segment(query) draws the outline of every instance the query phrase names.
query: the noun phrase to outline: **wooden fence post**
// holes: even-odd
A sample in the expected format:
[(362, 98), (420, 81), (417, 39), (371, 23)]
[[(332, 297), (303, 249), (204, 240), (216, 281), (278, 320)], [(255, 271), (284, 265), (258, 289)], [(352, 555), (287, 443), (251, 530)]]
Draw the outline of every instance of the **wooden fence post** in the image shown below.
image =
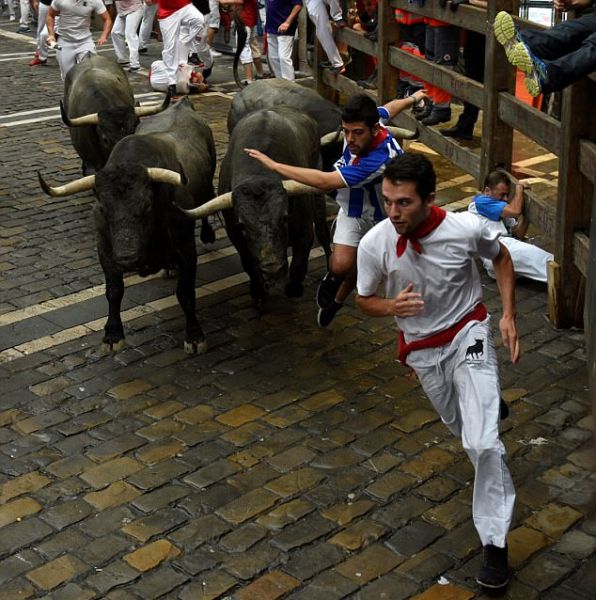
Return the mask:
[(485, 68), (482, 142), (480, 158), (480, 169), (478, 183), (479, 187), (485, 175), (499, 165), (510, 172), (511, 166), (513, 132), (512, 128), (500, 120), (498, 114), (498, 93), (502, 91), (514, 93), (514, 70), (507, 61), (503, 48), (497, 41), (493, 33), (493, 26), (495, 15), (502, 10), (513, 12), (518, 3), (513, 0), (496, 0), (488, 2), (487, 15), (486, 49)]
[(378, 6), (378, 16), (379, 20), (378, 25), (377, 77), (378, 89), (377, 103), (381, 105), (395, 98), (397, 94), (397, 87), (399, 79), (399, 71), (390, 65), (389, 60), (389, 46), (397, 43), (399, 39), (399, 28), (394, 15), (394, 10), (391, 6), (389, 0), (380, 0)]
[(590, 226), (594, 185), (580, 172), (580, 141), (582, 137), (593, 140), (596, 127), (589, 116), (593, 108), (594, 81), (588, 79), (584, 79), (563, 90), (563, 103), (561, 119), (561, 152), (559, 160), (559, 174), (558, 197), (556, 209), (555, 258), (561, 268), (561, 276), (556, 315), (555, 326), (561, 328), (573, 326), (583, 327), (583, 306), (584, 278), (574, 263), (574, 233), (579, 230), (588, 231)]

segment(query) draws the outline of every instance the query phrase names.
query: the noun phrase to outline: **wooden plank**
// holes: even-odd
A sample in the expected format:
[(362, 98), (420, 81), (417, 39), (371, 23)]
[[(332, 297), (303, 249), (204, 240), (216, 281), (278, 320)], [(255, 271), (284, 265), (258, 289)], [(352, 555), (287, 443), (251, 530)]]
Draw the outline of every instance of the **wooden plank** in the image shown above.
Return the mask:
[(328, 89), (332, 88), (339, 92), (348, 96), (358, 93), (365, 93), (367, 94), (377, 101), (377, 94), (370, 90), (365, 90), (359, 86), (352, 80), (346, 76), (330, 72), (329, 70), (323, 69), (321, 75), (321, 81)]
[(470, 30), (485, 34), (487, 30), (487, 19), (486, 10), (468, 5), (460, 5), (456, 11), (452, 11), (448, 5), (444, 8), (440, 7), (437, 2), (426, 2), (422, 7), (416, 2), (410, 3), (406, 0), (391, 0), (390, 5), (393, 8), (398, 8), (416, 14), (430, 17)]
[(560, 155), (561, 137), (560, 133), (561, 125), (559, 121), (529, 106), (508, 93), (502, 92), (498, 96), (498, 115), (501, 120), (555, 154)]
[(387, 1), (381, 1), (378, 6), (378, 17), (379, 21), (377, 29), (378, 37), (377, 73), (378, 89), (378, 104), (384, 104), (395, 98), (399, 81), (399, 73), (398, 69), (391, 67), (389, 60), (390, 47), (399, 43), (399, 27), (395, 20), (393, 10)]
[(397, 125), (414, 131), (418, 128), (420, 135), (418, 140), (439, 154), (453, 162), (459, 168), (477, 178), (479, 177), (480, 161), (478, 155), (461, 145), (452, 139), (442, 135), (439, 131), (433, 128), (422, 125), (408, 112), (404, 111), (393, 120)]
[[(485, 73), (484, 85), (485, 95), (485, 101), (483, 107), (483, 141), (481, 149), (480, 166), (480, 178), (498, 166), (502, 167), (509, 171), (511, 166), (513, 135), (513, 129), (499, 119), (498, 108), (498, 93), (504, 91), (513, 94), (514, 86), (514, 70), (507, 61), (503, 47), (496, 40), (495, 36), (488, 34), (486, 38)], [(501, 10), (512, 12), (513, 3), (509, 0), (495, 0), (488, 3), (487, 16), (489, 24), (493, 22), (497, 12)]]
[[(590, 234), (591, 247), (588, 270), (588, 274), (586, 278), (587, 285), (584, 312), (586, 342), (588, 375), (589, 386), (592, 391), (596, 390), (596, 186), (593, 195)], [(593, 418), (596, 425), (596, 394), (593, 393)], [(596, 426), (593, 430), (596, 432)]]
[(587, 140), (581, 140), (579, 144), (580, 146), (580, 170), (584, 176), (590, 180), (594, 185), (596, 182), (596, 144)]
[(583, 326), (583, 316), (578, 309), (578, 302), (583, 300), (584, 281), (574, 262), (574, 243), (576, 231), (589, 230), (594, 186), (583, 176), (579, 169), (579, 140), (594, 134), (595, 125), (592, 119), (581, 119), (576, 116), (589, 114), (593, 106), (593, 84), (587, 77), (566, 88), (563, 92), (563, 106), (561, 118), (561, 150), (559, 164), (559, 178), (555, 243), (555, 257), (561, 268), (561, 279), (555, 324), (558, 327)]
[(529, 222), (550, 237), (554, 237), (556, 226), (556, 202), (545, 199), (534, 194), (530, 191), (525, 191), (524, 213)]
[(557, 319), (560, 309), (558, 305), (560, 294), (561, 280), (560, 276), (561, 270), (559, 264), (555, 261), (549, 261), (547, 265), (547, 280), (548, 302), (548, 310), (549, 320), (554, 323)]
[(392, 47), (389, 51), (389, 62), (392, 66), (414, 74), (423, 80), (449, 92), (455, 96), (476, 106), (482, 107), (484, 102), (484, 85), (466, 77), (446, 67), (439, 65), (413, 55), (398, 48)]
[(590, 238), (582, 232), (576, 232), (574, 236), (573, 255), (573, 260), (575, 265), (585, 278), (588, 276), (589, 269), (590, 249)]
[(346, 43), (353, 48), (368, 55), (377, 56), (378, 50), (378, 44), (364, 37), (363, 33), (358, 32), (348, 28), (338, 30), (335, 34), (335, 40)]

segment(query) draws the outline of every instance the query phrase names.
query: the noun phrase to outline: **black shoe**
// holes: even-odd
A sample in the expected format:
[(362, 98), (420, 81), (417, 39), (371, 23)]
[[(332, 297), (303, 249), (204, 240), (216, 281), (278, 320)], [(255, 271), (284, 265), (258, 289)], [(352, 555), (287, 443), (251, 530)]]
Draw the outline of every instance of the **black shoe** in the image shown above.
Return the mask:
[(139, 48), (138, 52), (140, 53), (138, 54), (144, 54), (148, 52), (148, 49), (146, 48)]
[(342, 281), (334, 277), (331, 273), (327, 273), (321, 281), (317, 290), (316, 297), (317, 305), (323, 309), (331, 307), (335, 301), (335, 297)]
[(462, 128), (457, 124), (452, 127), (445, 129), (440, 130), (443, 136), (456, 138), (464, 140), (473, 140), (473, 133), (470, 131)]
[(139, 66), (132, 66), (128, 68), (128, 72), (131, 73), (135, 73), (139, 71), (141, 67)]
[(188, 57), (188, 63), (197, 66), (204, 66), (204, 64), (195, 52)]
[(176, 85), (174, 84), (172, 84), (168, 86), (168, 95), (169, 93), (171, 99), (173, 99), (177, 98), (178, 94), (177, 92)]
[(414, 107), (413, 112), (416, 119), (420, 121), (427, 118), (431, 115), (432, 109), (432, 103), (426, 103), (423, 108), (419, 109), (416, 107)]
[(507, 547), (502, 548), (489, 544), (484, 547), (484, 558), (482, 566), (476, 579), (477, 583), (483, 587), (492, 590), (498, 590), (506, 587), (509, 581), (509, 569), (507, 555)]
[(321, 308), (318, 313), (317, 320), (318, 325), (323, 328), (328, 326), (332, 321), (339, 310), (343, 307), (343, 303), (339, 303), (335, 301), (333, 301), (331, 306), (325, 309)]
[(423, 119), (420, 119), (420, 122), (424, 125), (428, 126), (432, 126), (436, 125), (440, 123), (448, 122), (451, 118), (451, 108), (436, 109), (432, 110), (429, 116)]
[(213, 67), (212, 65), (211, 67), (203, 69), (202, 73), (204, 82), (206, 82), (207, 78), (211, 75)]

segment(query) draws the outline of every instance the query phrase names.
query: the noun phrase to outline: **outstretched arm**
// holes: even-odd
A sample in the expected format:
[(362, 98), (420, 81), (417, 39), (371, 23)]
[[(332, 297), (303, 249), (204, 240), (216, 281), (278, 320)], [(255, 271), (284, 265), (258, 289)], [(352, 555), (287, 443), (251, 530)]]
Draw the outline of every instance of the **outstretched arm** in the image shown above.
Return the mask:
[(392, 100), (385, 104), (384, 107), (389, 113), (389, 118), (392, 119), (405, 109), (410, 108), (423, 99), (428, 97), (426, 91), (422, 90), (420, 90), (405, 98)]
[(500, 331), (503, 343), (509, 350), (512, 363), (516, 363), (520, 355), (520, 349), (516, 323), (515, 292), (515, 274), (510, 254), (506, 247), (500, 243), (500, 249), (498, 254), (493, 260), (493, 267), (502, 302), (502, 316), (499, 323)]
[(304, 184), (318, 188), (323, 192), (329, 191), (346, 187), (345, 183), (337, 171), (330, 172), (326, 172), (315, 169), (295, 166), (277, 162), (258, 150), (250, 148), (244, 148), (244, 150), (249, 156), (258, 160), (266, 168), (277, 173), (286, 179), (292, 179)]

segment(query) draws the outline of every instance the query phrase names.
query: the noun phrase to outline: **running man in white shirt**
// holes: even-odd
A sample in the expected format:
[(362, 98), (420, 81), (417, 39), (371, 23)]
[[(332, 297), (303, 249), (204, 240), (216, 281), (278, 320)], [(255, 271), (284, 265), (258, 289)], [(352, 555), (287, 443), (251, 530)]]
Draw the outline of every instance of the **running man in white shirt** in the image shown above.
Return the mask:
[[(111, 35), (117, 59), (120, 64), (129, 64), (129, 72), (133, 73), (140, 69), (139, 54), (139, 40), (138, 29), (144, 13), (144, 4), (143, 0), (115, 0), (117, 13)], [(127, 58), (126, 46), (128, 46), (128, 56)]]
[[(400, 329), (399, 359), (415, 371), (425, 392), (444, 423), (460, 440), (475, 470), (472, 512), (474, 523), (484, 548), (484, 561), (476, 580), (484, 588), (501, 589), (508, 584), (507, 535), (510, 526), (515, 496), (513, 481), (505, 463), (506, 452), (498, 434), (501, 404), (497, 360), (489, 323), (490, 318), (482, 301), (482, 289), (474, 258), (475, 254), (492, 260), (503, 308), (499, 326), (502, 339), (514, 363), (519, 359), (519, 343), (516, 325), (515, 302), (515, 277), (509, 252), (499, 241), (499, 236), (472, 213), (449, 213), (434, 205), (436, 176), (431, 162), (422, 154), (405, 154), (388, 163), (383, 176), (382, 197), (388, 218), (371, 229), (361, 241), (358, 254), (357, 306), (370, 316), (394, 316)], [(385, 293), (382, 297), (377, 290), (385, 281)]]
[[(103, 30), (97, 41), (97, 45), (101, 46), (106, 43), (112, 26), (112, 22), (102, 0), (53, 0), (48, 12), (46, 23), (48, 31), (47, 43), (50, 47), (56, 44), (56, 57), (59, 64), (62, 78), (64, 80), (69, 70), (87, 53), (95, 53), (95, 45), (91, 32), (91, 16), (94, 12), (100, 16), (103, 21)], [(60, 19), (57, 32), (55, 30), (55, 19), (59, 15)]]

